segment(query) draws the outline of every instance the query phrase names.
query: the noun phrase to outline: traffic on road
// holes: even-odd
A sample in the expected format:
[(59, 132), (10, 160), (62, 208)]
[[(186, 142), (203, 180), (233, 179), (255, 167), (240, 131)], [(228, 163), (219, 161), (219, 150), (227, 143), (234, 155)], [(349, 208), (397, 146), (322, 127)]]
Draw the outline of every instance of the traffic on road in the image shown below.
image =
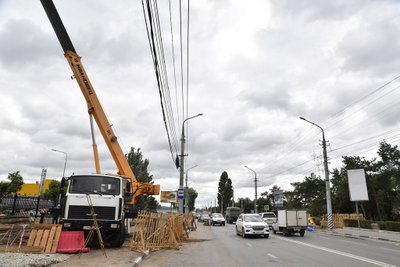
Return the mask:
[(192, 238), (206, 240), (202, 242), (191, 242), (184, 245), (180, 251), (169, 251), (155, 252), (156, 256), (151, 255), (143, 260), (139, 266), (153, 266), (217, 266), (221, 267), (228, 266), (334, 266), (354, 266), (358, 267), (373, 266), (384, 266), (389, 267), (400, 266), (400, 243), (384, 241), (346, 237), (333, 235), (328, 231), (307, 231), (303, 237), (297, 234), (284, 235), (280, 233), (272, 234), (267, 238), (263, 238), (263, 235), (246, 235), (246, 239), (237, 235), (237, 228), (241, 221), (231, 224), (227, 223), (225, 227), (216, 227), (208, 224), (198, 223), (197, 230), (192, 233)]

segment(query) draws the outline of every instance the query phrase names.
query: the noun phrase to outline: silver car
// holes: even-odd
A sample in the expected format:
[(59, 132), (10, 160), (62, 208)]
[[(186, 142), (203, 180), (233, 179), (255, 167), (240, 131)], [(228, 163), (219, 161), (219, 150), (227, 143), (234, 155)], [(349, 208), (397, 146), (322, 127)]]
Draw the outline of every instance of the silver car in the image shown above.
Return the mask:
[(211, 225), (214, 226), (218, 224), (218, 225), (225, 226), (225, 219), (221, 213), (212, 213), (211, 216)]
[(236, 222), (236, 234), (238, 235), (242, 235), (244, 238), (250, 235), (254, 235), (259, 236), (263, 235), (266, 238), (270, 237), (269, 236), (269, 228), (268, 224), (264, 222), (264, 221), (259, 214), (240, 214)]

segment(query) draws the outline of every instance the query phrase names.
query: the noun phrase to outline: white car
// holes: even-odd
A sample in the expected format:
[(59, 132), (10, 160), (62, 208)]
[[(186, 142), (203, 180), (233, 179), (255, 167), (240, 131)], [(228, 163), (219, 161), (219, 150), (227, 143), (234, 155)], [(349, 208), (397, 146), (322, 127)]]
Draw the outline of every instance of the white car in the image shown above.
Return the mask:
[(245, 238), (249, 235), (256, 235), (260, 236), (262, 235), (266, 238), (270, 237), (269, 236), (269, 227), (267, 223), (263, 220), (259, 214), (240, 214), (236, 222), (236, 233), (237, 235), (241, 235)]
[(219, 224), (217, 225), (225, 226), (225, 219), (221, 213), (212, 213), (211, 216), (211, 225), (213, 226)]

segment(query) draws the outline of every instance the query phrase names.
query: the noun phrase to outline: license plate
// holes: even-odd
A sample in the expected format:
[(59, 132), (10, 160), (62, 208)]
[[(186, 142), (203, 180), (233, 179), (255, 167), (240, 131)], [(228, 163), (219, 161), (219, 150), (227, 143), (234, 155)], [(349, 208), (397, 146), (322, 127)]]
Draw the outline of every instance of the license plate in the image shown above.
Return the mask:
[(92, 227), (93, 226), (83, 226), (83, 230), (90, 230)]
[(295, 231), (299, 231), (300, 229), (300, 227), (294, 227), (293, 230)]

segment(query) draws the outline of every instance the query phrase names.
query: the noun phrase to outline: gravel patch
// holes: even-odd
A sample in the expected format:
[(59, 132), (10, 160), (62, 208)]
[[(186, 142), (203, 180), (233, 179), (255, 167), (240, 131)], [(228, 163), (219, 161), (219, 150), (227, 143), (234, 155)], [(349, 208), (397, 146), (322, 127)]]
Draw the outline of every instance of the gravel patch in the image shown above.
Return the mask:
[(12, 253), (0, 253), (0, 266), (3, 267), (43, 267), (47, 266), (67, 260), (71, 256), (64, 254), (34, 254)]

